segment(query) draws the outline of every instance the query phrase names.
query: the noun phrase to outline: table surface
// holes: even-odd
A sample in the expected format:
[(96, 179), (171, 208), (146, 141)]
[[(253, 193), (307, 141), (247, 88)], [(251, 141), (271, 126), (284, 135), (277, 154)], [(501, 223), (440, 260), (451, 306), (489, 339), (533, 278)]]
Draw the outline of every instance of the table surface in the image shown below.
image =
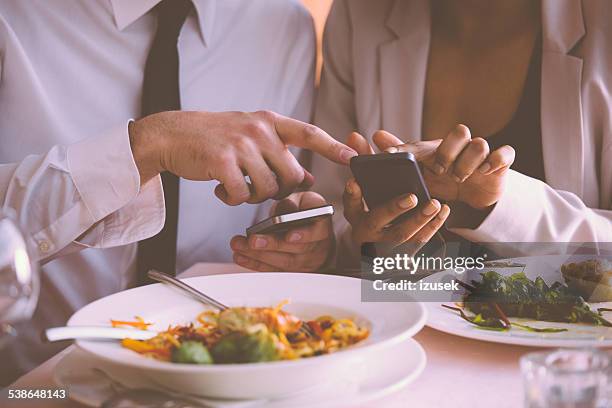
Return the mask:
[[(464, 407), (477, 408), (481, 407), (512, 408), (522, 406), (522, 387), (518, 361), (521, 356), (535, 349), (527, 347), (490, 343), (454, 336), (426, 327), (414, 337), (427, 352), (427, 365), (420, 377), (396, 393), (367, 406), (386, 408), (404, 407), (408, 405), (415, 408), (427, 408)], [(42, 388), (54, 387), (52, 376), (55, 365), (75, 346), (71, 346), (16, 381), (7, 389)], [(180, 276), (182, 277), (248, 271), (231, 264), (197, 264)], [(2, 406), (21, 408), (27, 407), (64, 408), (83, 407), (75, 402), (46, 400), (42, 403), (30, 402), (21, 402)]]

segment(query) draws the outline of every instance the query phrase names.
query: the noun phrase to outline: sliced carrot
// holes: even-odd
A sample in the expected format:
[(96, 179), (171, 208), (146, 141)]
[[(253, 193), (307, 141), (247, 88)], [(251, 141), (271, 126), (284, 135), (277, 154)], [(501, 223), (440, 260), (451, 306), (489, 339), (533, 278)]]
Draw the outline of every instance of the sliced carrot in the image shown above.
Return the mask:
[(137, 340), (131, 339), (123, 339), (121, 342), (122, 345), (127, 348), (140, 353), (155, 351), (155, 347), (148, 343), (144, 341)]
[(148, 327), (153, 324), (151, 323), (146, 323), (141, 317), (137, 316), (135, 317), (136, 321), (128, 321), (114, 320), (112, 319), (110, 320), (112, 327), (132, 327), (144, 330), (148, 329)]

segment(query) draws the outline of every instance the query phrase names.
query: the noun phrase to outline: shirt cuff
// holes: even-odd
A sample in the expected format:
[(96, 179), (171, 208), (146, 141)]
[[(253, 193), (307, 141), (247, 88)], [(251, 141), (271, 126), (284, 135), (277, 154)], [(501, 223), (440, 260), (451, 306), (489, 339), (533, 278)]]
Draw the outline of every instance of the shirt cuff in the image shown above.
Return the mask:
[(158, 233), (164, 225), (165, 217), (165, 209), (161, 179), (159, 174), (141, 187), (139, 172), (133, 157), (129, 140), (128, 128), (127, 124), (114, 129), (100, 137), (92, 138), (69, 146), (67, 150), (67, 160), (70, 173), (84, 205), (91, 218), (91, 224), (96, 224), (76, 241), (87, 247), (109, 247), (123, 245), (145, 239)]
[(476, 229), (460, 228), (448, 228), (451, 232), (455, 233), (472, 242), (521, 242), (530, 237), (527, 230), (532, 226), (524, 220), (537, 218), (542, 211), (544, 200), (541, 193), (544, 189), (539, 186), (545, 187), (543, 182), (529, 177), (510, 169), (504, 192), (490, 213)]

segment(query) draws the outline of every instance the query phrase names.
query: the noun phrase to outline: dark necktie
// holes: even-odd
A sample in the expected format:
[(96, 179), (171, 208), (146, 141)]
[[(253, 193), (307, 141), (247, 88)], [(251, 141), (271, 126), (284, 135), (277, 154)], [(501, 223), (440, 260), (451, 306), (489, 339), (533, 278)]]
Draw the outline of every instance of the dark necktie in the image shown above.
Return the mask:
[[(164, 111), (181, 109), (179, 86), (179, 60), (177, 44), (180, 31), (192, 6), (191, 0), (164, 0), (156, 6), (158, 25), (156, 34), (147, 59), (145, 68), (142, 95), (142, 116)], [(137, 262), (139, 284), (149, 283), (146, 274), (148, 270), (155, 269), (171, 274), (175, 274), (178, 214), (179, 186), (179, 177), (165, 171), (161, 176), (163, 185), (166, 211), (165, 225), (160, 233), (139, 243)]]

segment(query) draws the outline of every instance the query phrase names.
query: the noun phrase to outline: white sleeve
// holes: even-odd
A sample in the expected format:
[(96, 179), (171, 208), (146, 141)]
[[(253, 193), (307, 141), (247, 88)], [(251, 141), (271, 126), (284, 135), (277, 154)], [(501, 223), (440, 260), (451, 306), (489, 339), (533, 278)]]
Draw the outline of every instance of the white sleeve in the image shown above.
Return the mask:
[[(287, 76), (281, 79), (283, 114), (295, 119), (305, 122), (311, 122), (315, 85), (316, 49), (316, 38), (313, 21), (311, 15), (300, 2), (296, 2), (291, 5), (291, 12), (287, 20), (287, 26), (282, 33), (286, 39), (287, 48), (285, 52), (288, 56), (284, 65)], [(290, 151), (297, 157), (308, 157), (309, 153), (296, 147), (290, 147)]]
[(289, 34), (288, 43), (291, 47), (288, 51), (289, 58), (284, 65), (286, 72), (289, 73), (282, 83), (285, 90), (283, 98), (289, 110), (288, 116), (306, 122), (311, 121), (315, 84), (316, 52), (316, 37), (314, 27), (314, 23), (310, 14), (301, 4), (296, 4), (294, 10), (294, 14), (291, 20), (292, 27)]
[[(588, 208), (579, 197), (571, 192), (556, 190), (541, 181), (510, 170), (504, 193), (492, 211), (476, 229), (455, 228), (449, 229), (471, 241), (480, 242), (570, 242), (608, 243), (612, 241), (612, 211), (608, 209), (598, 209)], [(608, 208), (612, 208), (611, 202)]]
[[(323, 58), (324, 62), (320, 86), (316, 100), (314, 123), (329, 133), (338, 140), (345, 143), (348, 135), (357, 128), (354, 95), (352, 61), (352, 28), (345, 0), (338, 0), (333, 3), (325, 28), (323, 51)], [(334, 224), (337, 240), (337, 265), (339, 269), (351, 268), (359, 265), (359, 250), (352, 241), (350, 227), (343, 214), (342, 194), (346, 182), (350, 176), (350, 172), (346, 166), (339, 166), (314, 154), (312, 161), (312, 172), (316, 179), (314, 189), (326, 198), (335, 207)]]
[(132, 155), (126, 123), (119, 127), (99, 136), (67, 146), (55, 146), (44, 154), (27, 156), (19, 163), (0, 164), (0, 203), (15, 210), (37, 260), (46, 261), (55, 255), (89, 247), (104, 248), (128, 244), (154, 235), (162, 228), (165, 216), (162, 185), (159, 175), (140, 188), (140, 177)]

